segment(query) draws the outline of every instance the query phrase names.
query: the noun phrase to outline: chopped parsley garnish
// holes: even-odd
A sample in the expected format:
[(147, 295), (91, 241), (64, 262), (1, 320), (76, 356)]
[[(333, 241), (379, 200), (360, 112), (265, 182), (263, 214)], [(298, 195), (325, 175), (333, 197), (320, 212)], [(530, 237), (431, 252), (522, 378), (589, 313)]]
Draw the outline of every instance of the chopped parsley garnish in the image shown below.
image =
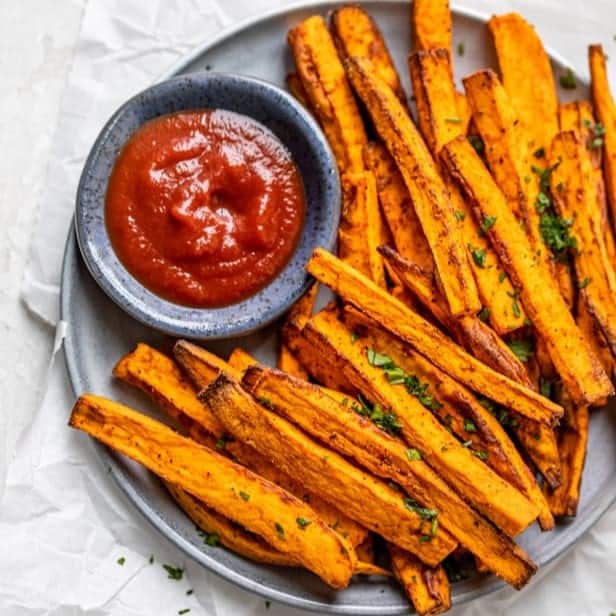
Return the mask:
[(178, 580), (178, 581), (182, 579), (184, 570), (180, 567), (176, 567), (166, 564), (162, 564), (163, 568), (167, 571), (168, 575), (168, 579)]
[(588, 139), (587, 146), (590, 149), (598, 149), (602, 147), (604, 142), (605, 128), (601, 123), (594, 124), (589, 120), (587, 119), (583, 121), (585, 126), (590, 129), (591, 134)]
[(459, 56), (464, 56), (465, 52), (465, 46), (463, 42), (461, 42), (457, 44), (457, 52)]
[(242, 491), (239, 491), (239, 495), (244, 501), (248, 502), (250, 499), (250, 494)]
[(430, 385), (426, 383), (422, 384), (417, 376), (409, 374), (400, 367), (396, 365), (389, 356), (379, 353), (372, 349), (367, 349), (367, 358), (370, 365), (383, 369), (387, 379), (390, 384), (403, 384), (409, 393), (418, 399), (423, 406), (431, 410), (436, 410), (440, 409), (442, 405), (430, 394), (426, 391)]
[(501, 283), (507, 278), (507, 274), (504, 272), (500, 272), (498, 278), (499, 283)]
[(350, 338), (352, 343), (354, 343), (358, 338), (359, 337), (357, 333), (353, 331)]
[(471, 450), (471, 454), (475, 456), (484, 461), (488, 459), (488, 452), (484, 450)]
[(565, 74), (562, 74), (559, 79), (560, 86), (564, 89), (571, 90), (575, 89), (577, 87), (577, 83), (573, 72), (571, 68), (568, 68)]
[(472, 433), (477, 432), (477, 428), (475, 424), (471, 419), (465, 417), (464, 422), (464, 430), (467, 432)]
[(406, 450), (406, 455), (409, 461), (414, 461), (423, 459), (422, 458), (421, 453), (416, 449), (412, 448), (410, 448)]
[(261, 405), (269, 409), (269, 410), (273, 410), (274, 406), (272, 402), (269, 398), (265, 397), (258, 397), (257, 400)]
[(490, 313), (490, 309), (487, 307), (483, 307), (477, 315), (480, 320), (484, 322), (487, 322), (489, 318)]
[(354, 403), (351, 408), (360, 415), (368, 418), (377, 426), (382, 430), (390, 434), (395, 435), (399, 434), (402, 428), (396, 414), (384, 411), (378, 403), (371, 406), (364, 400), (360, 397), (358, 397), (359, 404)]
[(183, 615), (188, 613), (192, 610), (189, 608), (185, 608), (178, 611), (178, 615)]
[(547, 194), (543, 192), (539, 192), (536, 199), (536, 207), (539, 213), (543, 213), (547, 209), (551, 207), (551, 201)]
[(296, 521), (299, 527), (303, 529), (310, 525), (311, 524), (311, 520), (302, 517), (298, 517), (297, 516)]
[(539, 386), (541, 395), (549, 399), (551, 399), (553, 392), (553, 382), (548, 379), (540, 378)]
[(488, 231), (495, 223), (498, 217), (494, 216), (487, 216), (482, 218), (482, 220), (480, 225), (481, 229), (484, 233)]
[(483, 396), (478, 396), (477, 398), (478, 402), (494, 416), (504, 428), (518, 428), (519, 423), (515, 417), (511, 417), (508, 410), (495, 403), (491, 400)]
[(469, 243), (468, 248), (476, 265), (482, 269), (486, 267), (485, 263), (486, 257), (486, 253), (485, 249), (475, 247)]
[(122, 566), (124, 565), (126, 561), (125, 557), (120, 557), (117, 561), (117, 565), (118, 563), (121, 567)]
[(518, 318), (521, 316), (521, 312), (520, 307), (518, 302), (519, 296), (519, 291), (516, 291), (512, 293), (507, 291), (507, 295), (512, 298), (512, 309), (514, 317)]
[(445, 119), (445, 122), (449, 123), (458, 124), (462, 123), (462, 119), (459, 117), (447, 117), (443, 119)]
[(466, 215), (464, 212), (457, 210), (454, 211), (454, 216), (457, 221), (460, 222), (464, 220), (466, 216)]
[(218, 546), (220, 542), (220, 536), (216, 533), (204, 533), (203, 536), (203, 540), (205, 544), (214, 547)]
[(285, 537), (285, 532), (283, 526), (278, 522), (276, 522), (275, 525), (276, 532), (279, 537), (279, 538), (284, 539)]
[(402, 500), (407, 508), (415, 513), (425, 521), (430, 521), (430, 528), (428, 534), (421, 534), (420, 541), (424, 542), (431, 541), (436, 534), (438, 529), (438, 510), (430, 508), (422, 507), (413, 499), (409, 497), (406, 497)]
[(269, 609), (271, 605), (271, 603), (268, 599), (266, 602), (265, 600), (265, 605), (266, 609)]
[(153, 564), (154, 562), (154, 558), (153, 554), (151, 554), (149, 560), (149, 564)]
[(562, 218), (556, 215), (548, 213), (542, 213), (540, 220), (540, 231), (544, 241), (551, 249), (557, 259), (561, 260), (566, 257), (565, 251), (569, 249), (575, 249), (577, 246), (577, 241), (575, 237), (570, 234), (570, 229), (573, 224), (572, 220)]
[(577, 285), (579, 289), (583, 289), (589, 285), (592, 279), (593, 278), (587, 277), (577, 283), (579, 284)]
[(227, 443), (231, 442), (233, 438), (225, 436), (224, 436), (220, 438), (219, 438), (216, 443), (216, 449), (220, 450), (224, 450), (226, 447)]
[(526, 363), (533, 356), (534, 352), (534, 347), (532, 339), (528, 338), (523, 339), (518, 339), (507, 342), (507, 344), (512, 351), (521, 362)]
[(193, 589), (189, 589), (186, 591), (186, 595), (189, 596), (193, 594), (194, 590)]
[(478, 154), (481, 155), (485, 152), (485, 145), (483, 141), (480, 136), (476, 135), (469, 135), (467, 138), (469, 142)]

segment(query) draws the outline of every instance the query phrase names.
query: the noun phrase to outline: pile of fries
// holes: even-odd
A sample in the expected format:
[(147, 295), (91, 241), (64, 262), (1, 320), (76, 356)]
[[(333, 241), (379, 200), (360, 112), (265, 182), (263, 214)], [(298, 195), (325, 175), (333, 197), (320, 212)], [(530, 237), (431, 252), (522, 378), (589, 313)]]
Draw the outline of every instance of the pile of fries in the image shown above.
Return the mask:
[(480, 571), (494, 573), (518, 590), (533, 576), (537, 566), (513, 539), (536, 521), (547, 532), (559, 518), (576, 514), (588, 435), (589, 408), (603, 405), (612, 394), (616, 352), (616, 251), (612, 223), (616, 214), (616, 108), (607, 81), (604, 54), (599, 46), (590, 46), (592, 100), (559, 105), (549, 59), (534, 29), (516, 13), (493, 17), (487, 25), (495, 43), (501, 77), (488, 68), (463, 78), (464, 93), (456, 91), (453, 80), (451, 18), (447, 1), (414, 0), (412, 16), (415, 48), (408, 59), (418, 121), (412, 119), (408, 100), (382, 36), (370, 16), (357, 5), (335, 9), (328, 24), (320, 15), (306, 19), (287, 34), (297, 71), (288, 77), (289, 88), (320, 122), (337, 160), (344, 190), (338, 257), (317, 248), (306, 269), (337, 298), (314, 315), (317, 284), (296, 304), (284, 323), (278, 369), (264, 366), (238, 347), (226, 361), (187, 341), (176, 342), (173, 359), (142, 343), (117, 363), (113, 375), (149, 394), (176, 423), (179, 431), (107, 399), (88, 394), (77, 400), (69, 423), (159, 474), (174, 498), (210, 540), (258, 562), (308, 569), (333, 588), (345, 588), (354, 575), (394, 575), (420, 614), (438, 614), (449, 609), (451, 563), (470, 556)]

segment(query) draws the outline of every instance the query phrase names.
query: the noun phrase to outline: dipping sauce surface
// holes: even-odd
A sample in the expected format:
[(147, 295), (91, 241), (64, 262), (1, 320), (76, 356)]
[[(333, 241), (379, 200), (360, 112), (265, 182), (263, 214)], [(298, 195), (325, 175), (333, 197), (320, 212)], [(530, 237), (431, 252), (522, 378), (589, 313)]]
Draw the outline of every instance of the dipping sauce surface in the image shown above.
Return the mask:
[(127, 142), (114, 165), (106, 196), (106, 224), (113, 248), (128, 271), (152, 292), (172, 302), (195, 307), (218, 307), (238, 302), (254, 294), (270, 282), (287, 264), (299, 240), (305, 213), (305, 196), (300, 174), (290, 154), (272, 133), (251, 118), (224, 110), (200, 110), (159, 117), (142, 126)]

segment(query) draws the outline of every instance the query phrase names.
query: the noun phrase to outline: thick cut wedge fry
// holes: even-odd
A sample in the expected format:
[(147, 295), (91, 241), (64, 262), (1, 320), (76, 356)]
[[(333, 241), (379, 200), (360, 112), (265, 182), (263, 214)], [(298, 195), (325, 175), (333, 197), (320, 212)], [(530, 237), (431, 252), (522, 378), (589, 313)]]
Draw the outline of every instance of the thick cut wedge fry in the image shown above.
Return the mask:
[(304, 334), (325, 352), (336, 354), (350, 384), (366, 398), (397, 417), (402, 437), (412, 447), (417, 449), (428, 464), (470, 503), (510, 536), (516, 535), (534, 521), (538, 514), (538, 508), (519, 492), (495, 473), (458, 441), (407, 389), (404, 383), (391, 383), (382, 368), (371, 366), (367, 358), (368, 350), (360, 337), (354, 344), (350, 344), (350, 330), (339, 321), (333, 313), (323, 311), (311, 319), (304, 329)]
[(452, 22), (449, 4), (449, 0), (415, 0), (412, 4), (412, 17), (415, 48), (421, 50), (425, 50), (443, 48), (451, 51), (452, 47)]
[(493, 180), (472, 146), (465, 140), (454, 140), (443, 149), (444, 158), (452, 174), (459, 181), (478, 214), (484, 217), (495, 217), (495, 222), (488, 231), (490, 239), (515, 287), (519, 289), (522, 302), (538, 333), (545, 341), (549, 348), (551, 358), (567, 389), (578, 403), (592, 404), (596, 400), (613, 393), (613, 387), (599, 363), (586, 344), (552, 278), (546, 274), (545, 268), (509, 209), (502, 193)]
[(370, 62), (362, 58), (352, 58), (347, 63), (347, 72), (355, 90), (369, 111), (377, 131), (398, 165), (411, 197), (416, 212), (431, 249), (441, 284), (451, 312), (455, 317), (478, 312), (481, 307), (474, 279), (456, 222), (452, 205), (444, 183), (439, 174), (438, 168), (409, 116), (389, 87), (375, 76)]
[(320, 16), (311, 16), (289, 31), (288, 39), (294, 58), (297, 70), (311, 107), (318, 119), (332, 148), (341, 173), (363, 172), (362, 151), (367, 139), (361, 116), (346, 77), (345, 72), (324, 19)]
[(532, 572), (534, 566), (515, 544), (477, 514), (423, 461), (414, 456), (410, 459), (405, 445), (398, 439), (390, 436), (356, 413), (351, 402), (332, 399), (326, 392), (308, 383), (301, 383), (281, 373), (262, 367), (254, 367), (245, 374), (244, 383), (254, 394), (268, 397), (277, 411), (323, 442), (329, 443), (345, 456), (353, 459), (376, 475), (393, 480), (424, 506), (438, 510), (439, 529), (444, 527), (466, 548), (485, 559), (490, 569), (514, 585), (520, 585)]
[(590, 45), (589, 50), (589, 62), (591, 78), (591, 91), (596, 115), (599, 122), (603, 125), (605, 132), (603, 139), (603, 163), (607, 200), (611, 211), (612, 225), (616, 220), (616, 106), (611, 93), (606, 64), (606, 58), (601, 45)]
[(389, 551), (394, 574), (412, 603), (415, 610), (419, 616), (434, 616), (445, 612), (451, 607), (450, 584), (442, 565), (435, 569), (427, 567), (412, 555), (394, 546), (390, 546)]
[(364, 160), (368, 169), (372, 171), (375, 177), (380, 205), (397, 250), (404, 255), (413, 256), (414, 260), (428, 271), (432, 272), (434, 268), (434, 262), (431, 251), (414, 208), (407, 188), (395, 162), (385, 147), (381, 143), (371, 142), (364, 148)]
[(546, 152), (553, 138), (558, 131), (558, 100), (549, 58), (534, 28), (517, 13), (493, 16), (487, 23), (493, 38), (503, 83), (527, 135), (531, 151), (544, 148)]
[[(351, 545), (320, 520), (308, 505), (272, 483), (189, 439), (179, 435), (169, 428), (118, 403), (93, 395), (84, 395), (79, 398), (72, 412), (69, 425), (85, 432), (109, 446), (139, 462), (166, 481), (182, 488), (219, 513), (258, 535), (279, 551), (291, 556), (334, 588), (345, 588), (353, 572), (356, 558)], [(297, 522), (298, 517), (312, 520), (310, 525), (301, 528)], [(250, 499), (241, 498), (240, 493), (248, 494)]]
[[(438, 290), (430, 279), (414, 265), (385, 247), (380, 250), (401, 279), (422, 303), (450, 333), (463, 346), (475, 357), (491, 368), (526, 387), (535, 389), (524, 366), (499, 336), (477, 317), (465, 317), (457, 321), (452, 319), (448, 313)], [(554, 431), (548, 426), (512, 411), (511, 415), (517, 424), (515, 430), (516, 436), (538, 469), (552, 488), (559, 484), (559, 458)], [(540, 521), (543, 529), (549, 529), (553, 521), (544, 508)]]
[[(421, 540), (424, 535), (424, 522), (419, 515), (405, 507), (403, 499), (400, 494), (383, 482), (353, 466), (338, 454), (320, 445), (285, 420), (257, 404), (240, 386), (222, 373), (200, 396), (234, 437), (250, 445), (265, 455), (280, 469), (302, 481), (308, 489), (318, 492), (332, 504), (345, 509), (345, 513), (368, 528), (417, 555), (422, 561), (432, 565), (437, 564), (455, 548), (456, 543), (446, 531), (437, 533), (430, 541)], [(363, 505), (367, 502), (374, 504), (369, 510)]]
[(299, 562), (292, 557), (277, 550), (269, 545), (258, 536), (245, 530), (225, 517), (217, 513), (179, 487), (167, 483), (167, 488), (175, 500), (197, 526), (205, 532), (216, 536), (222, 545), (242, 556), (257, 562), (281, 566), (299, 566)]
[(345, 5), (333, 11), (331, 18), (331, 24), (332, 34), (340, 55), (343, 61), (350, 57), (365, 57), (371, 61), (379, 77), (385, 81), (404, 105), (407, 105), (406, 94), (385, 41), (377, 25), (370, 15), (360, 5)]
[(576, 516), (580, 493), (580, 488), (586, 453), (588, 438), (588, 407), (583, 406), (567, 410), (566, 422), (561, 428), (559, 443), (563, 473), (563, 479), (561, 484), (556, 490), (547, 493), (552, 512), (557, 517)]
[(613, 300), (616, 289), (616, 275), (608, 258), (602, 230), (601, 217), (591, 214), (597, 205), (596, 186), (593, 174), (592, 165), (586, 146), (579, 133), (572, 131), (565, 131), (558, 134), (552, 142), (551, 153), (551, 165), (555, 165), (550, 180), (555, 203), (561, 217), (572, 222), (572, 232), (578, 244), (573, 258), (579, 289), (588, 310), (596, 320), (604, 334), (613, 354), (616, 355), (616, 305)]
[[(115, 376), (147, 393), (172, 417), (181, 424), (193, 440), (227, 455), (232, 459), (309, 503), (319, 516), (355, 546), (366, 538), (367, 531), (316, 495), (307, 492), (303, 485), (277, 469), (253, 449), (241, 442), (229, 440), (224, 428), (210, 410), (198, 400), (197, 393), (172, 360), (145, 344), (139, 344), (135, 350), (122, 358), (113, 370)], [(193, 363), (205, 365), (201, 375), (211, 368), (216, 357), (194, 345), (180, 341), (185, 353), (189, 353)], [(257, 363), (249, 354), (235, 350), (234, 355), (234, 366), (227, 368), (240, 378), (246, 368)], [(200, 381), (200, 386), (205, 387), (219, 372), (214, 370), (209, 378)]]
[(368, 279), (323, 249), (316, 249), (307, 267), (309, 272), (322, 283), (332, 288), (345, 301), (352, 304), (370, 317), (380, 326), (407, 342), (450, 376), (489, 398), (530, 418), (547, 423), (555, 422), (562, 414), (562, 408), (529, 389), (514, 382), (476, 360), (427, 321), (376, 286)]

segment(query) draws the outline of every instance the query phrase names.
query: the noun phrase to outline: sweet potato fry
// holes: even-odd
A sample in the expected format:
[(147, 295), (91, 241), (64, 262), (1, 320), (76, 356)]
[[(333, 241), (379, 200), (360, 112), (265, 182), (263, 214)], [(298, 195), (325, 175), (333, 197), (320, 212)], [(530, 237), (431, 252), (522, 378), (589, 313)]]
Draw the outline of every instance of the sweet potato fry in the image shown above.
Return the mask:
[(491, 17), (488, 26), (493, 38), (504, 87), (528, 136), (528, 144), (532, 151), (544, 148), (546, 152), (558, 130), (558, 100), (550, 60), (534, 28), (518, 14), (511, 13)]
[[(420, 537), (425, 537), (424, 520), (416, 513), (406, 507), (400, 494), (383, 482), (353, 466), (338, 454), (318, 444), (288, 422), (255, 402), (240, 386), (222, 373), (200, 396), (234, 437), (250, 445), (268, 457), (272, 463), (285, 472), (301, 480), (307, 488), (320, 494), (335, 506), (344, 508), (346, 514), (368, 528), (417, 555), (422, 561), (432, 565), (437, 564), (455, 548), (456, 542), (446, 531), (436, 533), (429, 542)], [(375, 505), (368, 510), (363, 506), (367, 501)]]
[[(613, 380), (616, 378), (616, 362), (604, 335), (593, 316), (588, 311), (585, 300), (580, 294), (577, 299), (576, 322), (589, 346), (598, 358), (607, 375)], [(595, 406), (603, 406), (607, 403), (607, 399), (601, 399), (595, 402)]]
[(347, 63), (347, 72), (355, 90), (368, 109), (377, 131), (395, 160), (407, 186), (416, 212), (431, 249), (441, 284), (452, 314), (456, 316), (478, 312), (481, 307), (474, 279), (456, 222), (450, 199), (437, 167), (421, 137), (407, 113), (389, 87), (375, 76), (370, 62), (363, 58), (352, 58)]
[[(316, 495), (308, 492), (303, 485), (277, 469), (253, 449), (241, 442), (229, 439), (224, 427), (207, 407), (198, 400), (197, 393), (171, 359), (145, 344), (139, 344), (134, 351), (124, 356), (117, 364), (113, 372), (116, 377), (142, 390), (155, 400), (161, 407), (183, 427), (193, 440), (227, 455), (244, 466), (302, 499), (308, 501), (319, 516), (355, 545), (366, 539), (367, 531)], [(218, 358), (196, 345), (180, 341), (177, 347), (182, 349), (184, 360), (190, 356), (193, 365), (204, 365), (198, 387), (204, 387), (217, 376), (218, 371), (214, 371), (206, 378), (202, 377)], [(257, 363), (249, 354), (235, 350), (234, 355), (234, 365), (227, 368), (240, 378), (246, 368)]]
[[(176, 433), (166, 426), (113, 401), (88, 394), (80, 397), (73, 408), (69, 425), (85, 432), (109, 446), (139, 462), (166, 481), (182, 488), (219, 513), (258, 535), (279, 551), (295, 559), (334, 588), (343, 588), (348, 584), (354, 568), (356, 558), (352, 546), (323, 522), (308, 505), (277, 486), (224, 457)], [(296, 521), (300, 518), (310, 520), (311, 524), (303, 526)]]
[(334, 10), (331, 17), (331, 26), (332, 34), (340, 55), (343, 61), (350, 57), (365, 57), (371, 61), (379, 77), (388, 84), (402, 103), (407, 106), (406, 94), (385, 41), (377, 25), (370, 15), (361, 6), (348, 4)]
[(438, 512), (439, 527), (448, 530), (463, 546), (486, 559), (490, 569), (514, 585), (518, 584), (530, 574), (529, 562), (510, 539), (499, 533), (466, 504), (419, 456), (417, 450), (408, 450), (400, 440), (390, 436), (367, 419), (358, 415), (348, 400), (334, 400), (322, 390), (308, 383), (301, 383), (282, 373), (262, 367), (253, 367), (245, 374), (244, 383), (254, 395), (268, 397), (277, 412), (320, 440), (332, 445), (342, 454), (354, 460), (378, 476), (393, 480), (405, 490), (420, 504)]
[(579, 291), (585, 302), (588, 310), (597, 321), (614, 355), (616, 355), (616, 308), (613, 299), (616, 288), (616, 276), (608, 257), (603, 235), (601, 217), (593, 214), (597, 204), (596, 187), (591, 160), (588, 154), (585, 143), (578, 132), (565, 131), (558, 134), (552, 142), (550, 163), (554, 168), (550, 178), (555, 204), (560, 215), (563, 219), (571, 221), (573, 234), (576, 239), (576, 250), (573, 258)]
[(458, 441), (434, 416), (424, 404), (433, 406), (433, 395), (428, 396), (420, 384), (411, 379), (416, 386), (415, 395), (407, 386), (407, 380), (392, 381), (387, 377), (384, 367), (370, 364), (370, 354), (377, 358), (381, 356), (380, 350), (368, 349), (362, 338), (350, 343), (350, 330), (339, 321), (333, 313), (322, 311), (305, 326), (304, 334), (325, 352), (337, 355), (349, 382), (363, 397), (393, 415), (399, 425), (399, 432), (407, 443), (418, 450), (427, 463), (471, 504), (510, 536), (514, 536), (526, 528), (538, 516), (538, 508), (516, 489), (502, 479)]
[(604, 130), (603, 141), (603, 166), (608, 204), (610, 208), (612, 225), (616, 222), (616, 106), (611, 93), (606, 64), (606, 58), (601, 45), (589, 45), (589, 62), (591, 78), (591, 87), (592, 97), (597, 118)]
[(580, 488), (586, 453), (588, 437), (588, 407), (580, 407), (567, 409), (565, 425), (562, 426), (559, 441), (559, 448), (561, 456), (561, 464), (563, 471), (563, 479), (561, 484), (556, 490), (546, 493), (553, 514), (558, 517), (571, 516), (576, 516), (580, 493)]
[(347, 302), (352, 304), (375, 321), (379, 325), (407, 342), (450, 376), (485, 396), (532, 419), (549, 423), (556, 421), (562, 414), (562, 408), (529, 389), (518, 384), (491, 369), (472, 357), (423, 318), (380, 289), (369, 280), (323, 249), (316, 249), (307, 267), (310, 273), (321, 282), (329, 286)]
[(379, 201), (385, 218), (397, 250), (404, 255), (413, 256), (417, 263), (428, 271), (434, 271), (434, 262), (431, 251), (414, 208), (404, 181), (393, 159), (385, 147), (381, 143), (371, 142), (364, 149), (364, 159), (366, 166), (375, 176)]
[(311, 16), (289, 31), (288, 39), (294, 58), (297, 70), (311, 107), (320, 123), (335, 155), (341, 174), (359, 172), (363, 171), (362, 151), (367, 139), (360, 113), (347, 80), (345, 72), (324, 19), (320, 16)]
[(267, 544), (261, 537), (245, 530), (225, 517), (217, 513), (179, 487), (167, 483), (166, 487), (174, 499), (196, 525), (203, 531), (216, 538), (223, 546), (244, 557), (257, 562), (281, 566), (299, 566), (299, 562), (291, 556), (284, 554)]
[(488, 231), (489, 237), (514, 285), (519, 291), (522, 302), (538, 333), (548, 344), (551, 358), (567, 389), (578, 403), (592, 404), (596, 400), (613, 393), (613, 387), (599, 363), (586, 344), (552, 278), (546, 274), (545, 268), (509, 209), (504, 197), (473, 148), (466, 140), (454, 140), (443, 149), (444, 158), (452, 174), (460, 183), (480, 216), (494, 218), (495, 222)]
[(412, 18), (415, 48), (421, 50), (427, 50), (441, 48), (451, 51), (452, 47), (452, 22), (449, 4), (449, 0), (415, 0), (412, 4)]
[(448, 578), (442, 566), (435, 568), (428, 567), (419, 561), (412, 555), (392, 545), (389, 549), (394, 574), (412, 603), (415, 610), (419, 616), (434, 616), (445, 612), (451, 607), (450, 584)]

